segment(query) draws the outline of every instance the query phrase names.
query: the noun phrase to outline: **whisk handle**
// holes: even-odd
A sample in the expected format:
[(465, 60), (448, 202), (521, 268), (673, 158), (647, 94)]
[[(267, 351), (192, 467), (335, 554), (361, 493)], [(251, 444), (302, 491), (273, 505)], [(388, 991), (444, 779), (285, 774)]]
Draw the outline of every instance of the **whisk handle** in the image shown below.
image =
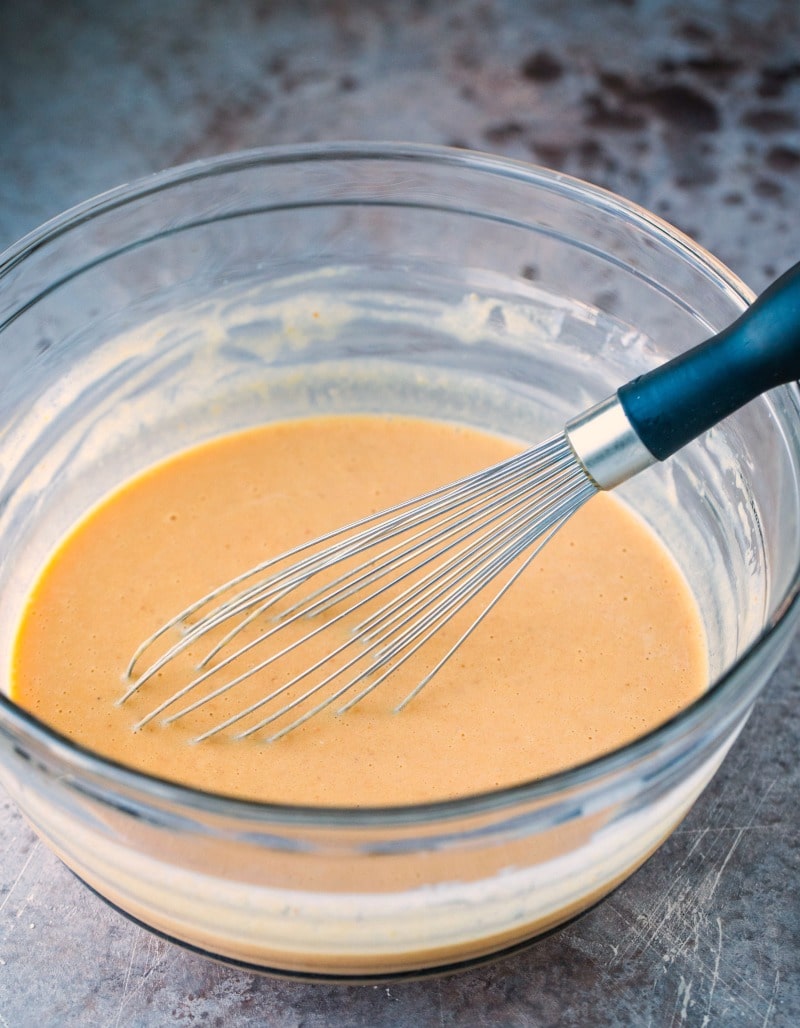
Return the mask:
[(657, 460), (663, 460), (746, 403), (771, 388), (800, 378), (800, 266), (799, 262), (780, 277), (732, 325), (713, 337), (662, 366), (633, 380), (618, 390), (617, 397), (641, 442)]

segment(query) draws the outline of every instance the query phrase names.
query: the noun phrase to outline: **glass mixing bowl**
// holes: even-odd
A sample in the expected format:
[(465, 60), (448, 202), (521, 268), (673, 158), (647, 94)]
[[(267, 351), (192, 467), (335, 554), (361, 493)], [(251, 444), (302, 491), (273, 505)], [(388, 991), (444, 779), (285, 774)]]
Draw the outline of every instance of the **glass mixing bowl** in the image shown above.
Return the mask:
[(603, 191), (551, 172), (487, 156), (427, 147), (360, 144), (269, 150), (199, 162), (110, 192), (50, 222), (6, 253), (0, 266), (0, 555), (2, 690), (0, 701), (0, 780), (39, 834), (88, 885), (131, 917), (181, 943), (236, 963), (298, 976), (366, 980), (456, 966), (517, 946), (588, 908), (631, 873), (680, 821), (720, 763), (789, 642), (798, 616), (800, 421), (797, 389), (786, 387), (761, 398), (668, 462), (641, 475), (620, 491), (671, 548), (697, 598), (705, 624), (713, 684), (697, 702), (657, 730), (590, 764), (512, 788), (448, 802), (392, 809), (308, 809), (252, 803), (200, 792), (128, 770), (70, 743), (7, 699), (10, 652), (24, 599), (46, 558), (75, 519), (128, 475), (190, 443), (264, 421), (311, 413), (390, 411), (452, 419), (536, 442), (635, 375), (730, 323), (753, 297), (718, 262), (657, 218)]

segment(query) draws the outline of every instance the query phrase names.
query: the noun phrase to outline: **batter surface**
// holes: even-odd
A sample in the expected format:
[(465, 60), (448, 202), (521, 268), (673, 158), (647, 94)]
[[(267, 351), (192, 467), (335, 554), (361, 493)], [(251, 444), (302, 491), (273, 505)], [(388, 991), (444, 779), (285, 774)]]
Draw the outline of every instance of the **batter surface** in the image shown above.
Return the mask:
[(325, 712), (278, 741), (266, 743), (264, 733), (238, 742), (225, 733), (194, 745), (191, 740), (221, 717), (263, 693), (263, 683), (251, 683), (170, 726), (154, 721), (135, 733), (132, 727), (190, 674), (186, 663), (159, 675), (120, 707), (125, 667), (138, 644), (173, 614), (221, 582), (300, 541), (498, 461), (517, 449), (505, 439), (450, 425), (404, 418), (356, 416), (311, 419), (272, 425), (216, 440), (164, 462), (126, 485), (88, 515), (56, 551), (32, 593), (18, 635), (12, 670), (12, 697), (43, 720), (88, 748), (146, 772), (215, 792), (281, 803), (352, 806), (411, 803), (475, 793), (546, 775), (609, 751), (663, 722), (697, 697), (708, 684), (704, 638), (698, 610), (672, 558), (644, 525), (612, 496), (598, 495), (563, 529), (432, 683), (399, 715), (391, 707), (424, 674), (425, 664), (408, 667), (404, 680), (387, 682), (344, 716)]

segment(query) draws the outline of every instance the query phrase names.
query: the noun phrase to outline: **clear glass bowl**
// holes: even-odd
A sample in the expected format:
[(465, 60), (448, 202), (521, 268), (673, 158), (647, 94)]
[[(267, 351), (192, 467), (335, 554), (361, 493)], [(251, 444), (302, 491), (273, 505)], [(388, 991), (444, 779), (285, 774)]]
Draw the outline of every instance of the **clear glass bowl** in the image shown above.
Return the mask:
[(172, 451), (220, 432), (305, 413), (385, 410), (450, 418), (536, 442), (632, 377), (731, 322), (753, 297), (715, 260), (657, 218), (605, 192), (547, 171), (486, 156), (426, 147), (361, 144), (270, 150), (203, 161), (110, 192), (49, 223), (6, 253), (0, 266), (0, 555), (2, 690), (0, 701), (0, 780), (41, 836), (85, 882), (124, 912), (166, 936), (232, 962), (304, 977), (366, 980), (457, 966), (516, 946), (584, 911), (628, 876), (676, 826), (717, 768), (790, 640), (798, 615), (800, 420), (796, 388), (783, 388), (763, 397), (672, 459), (623, 487), (624, 495), (671, 547), (698, 599), (705, 622), (714, 684), (698, 702), (658, 730), (590, 764), (517, 787), (456, 801), (393, 809), (307, 809), (250, 803), (194, 791), (117, 766), (59, 736), (7, 699), (9, 655), (24, 598), (47, 555), (76, 518), (122, 479)]

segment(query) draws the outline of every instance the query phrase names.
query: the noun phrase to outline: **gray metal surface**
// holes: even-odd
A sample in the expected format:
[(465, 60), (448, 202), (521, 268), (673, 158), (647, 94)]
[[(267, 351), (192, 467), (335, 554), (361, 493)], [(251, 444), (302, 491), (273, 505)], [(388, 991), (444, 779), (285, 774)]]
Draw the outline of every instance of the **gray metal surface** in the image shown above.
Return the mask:
[[(254, 145), (338, 138), (391, 138), (464, 145), (548, 164), (618, 191), (693, 234), (757, 290), (800, 256), (800, 11), (797, 0), (579, 3), (503, 0), (279, 4), (264, 0), (62, 4), (31, 0), (0, 7), (0, 247), (80, 199), (126, 180), (188, 159)], [(672, 838), (628, 883), (584, 918), (513, 957), (450, 978), (348, 988), (278, 981), (223, 967), (170, 945), (125, 920), (80, 885), (36, 839), (8, 800), (0, 801), (0, 1028), (47, 1026), (275, 1025), (280, 1026), (488, 1025), (779, 1026), (800, 1024), (800, 814), (800, 640), (769, 686), (719, 775)]]

